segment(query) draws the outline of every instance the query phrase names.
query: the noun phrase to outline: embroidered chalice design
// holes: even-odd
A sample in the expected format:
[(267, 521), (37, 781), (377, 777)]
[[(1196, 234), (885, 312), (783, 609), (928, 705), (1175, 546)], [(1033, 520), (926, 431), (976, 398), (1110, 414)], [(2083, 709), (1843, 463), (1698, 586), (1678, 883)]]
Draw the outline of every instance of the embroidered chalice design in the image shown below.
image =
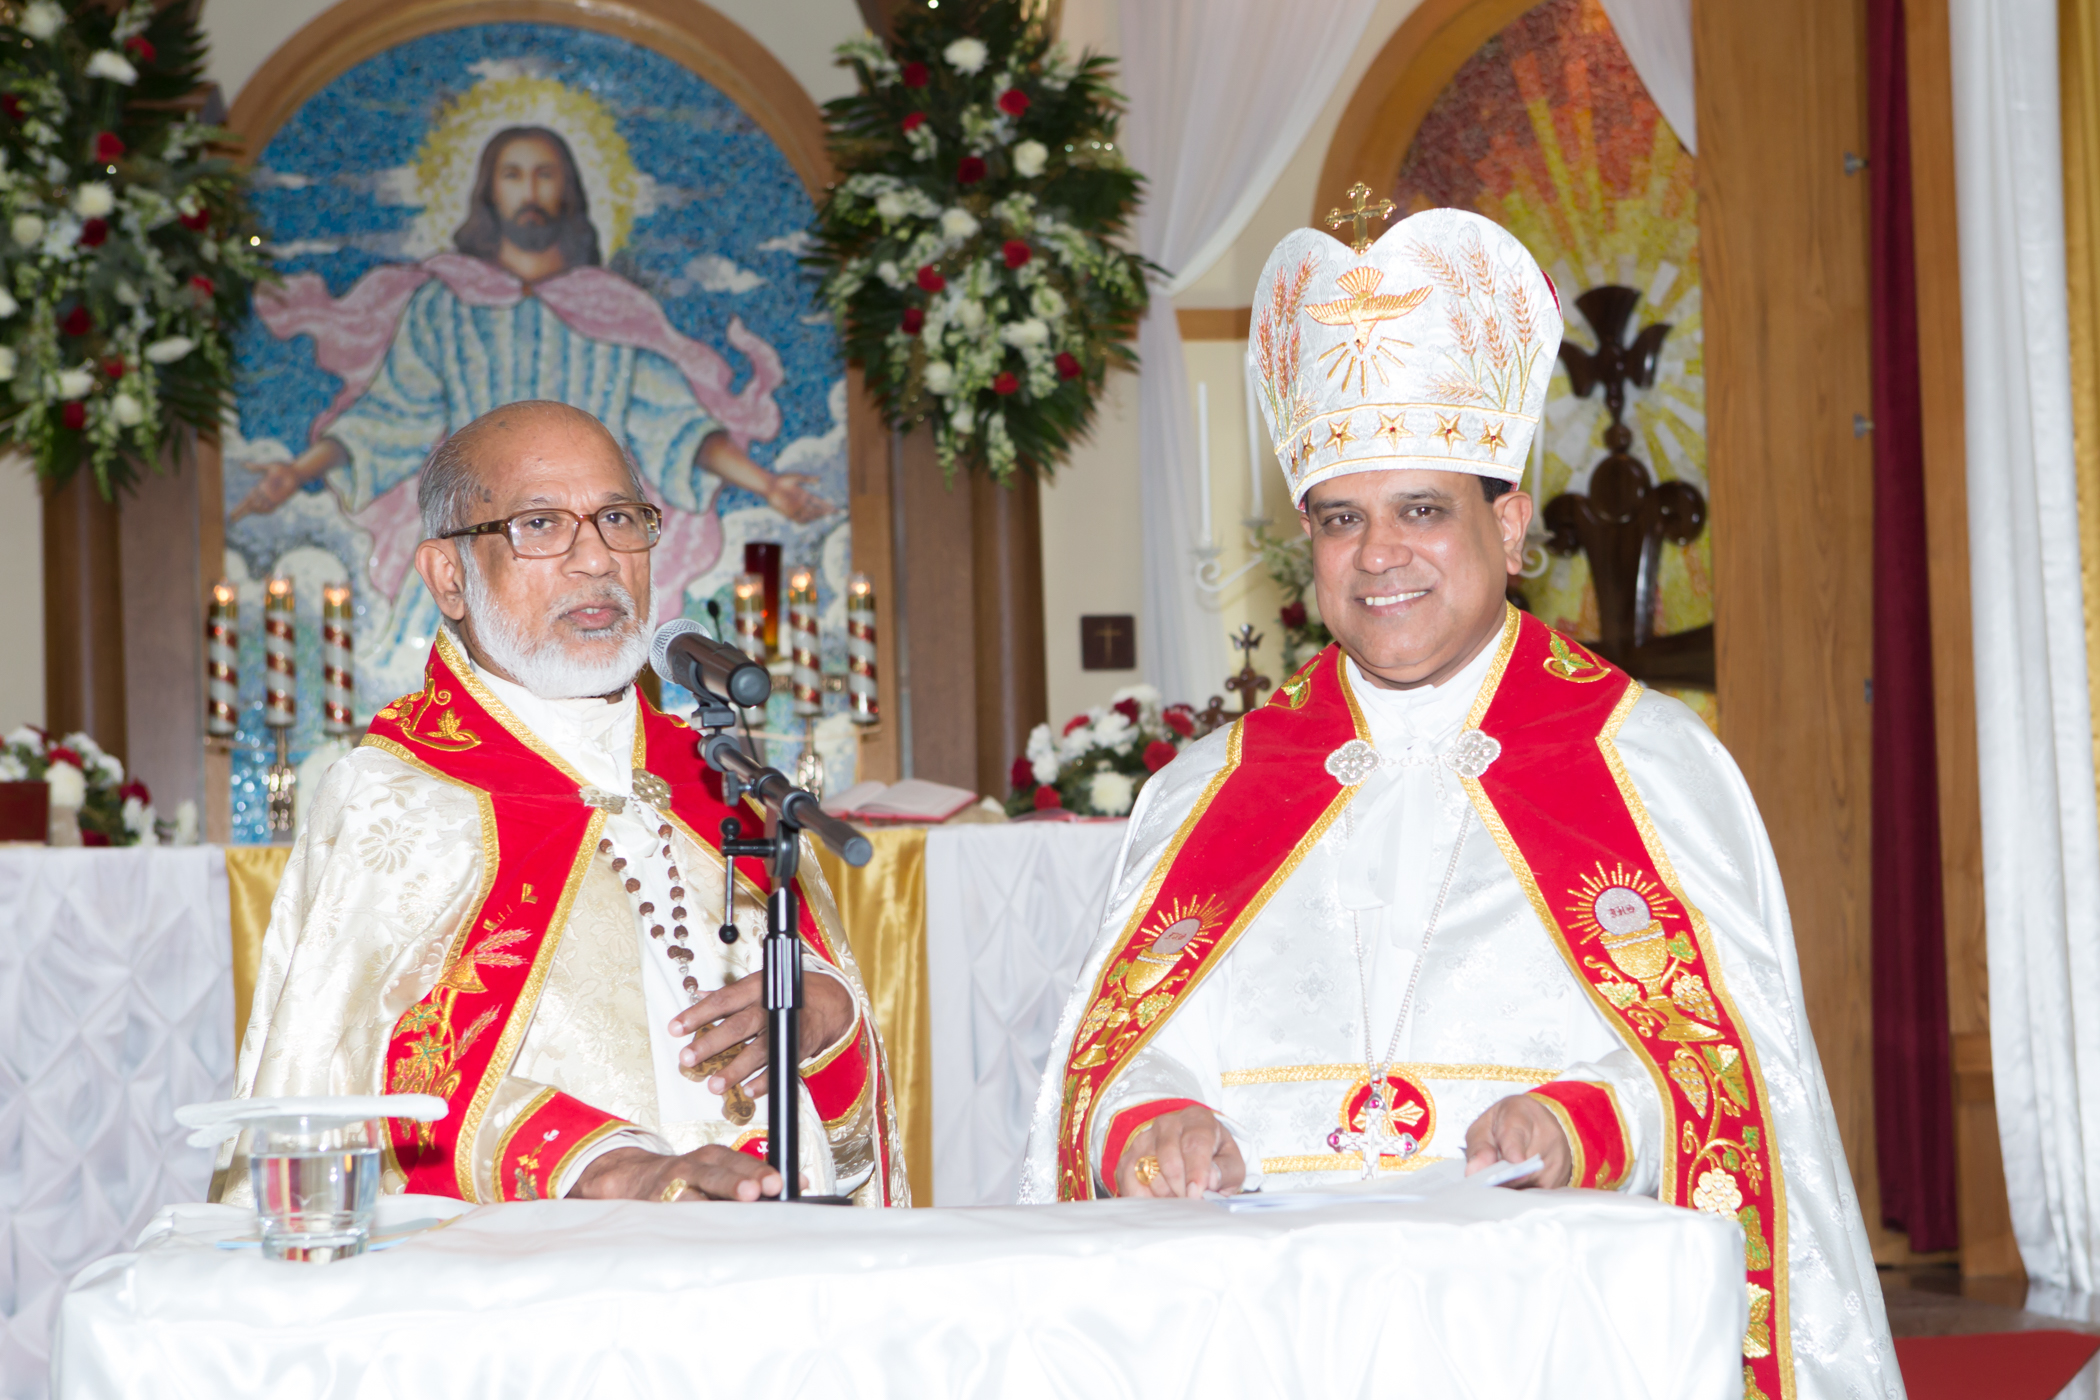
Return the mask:
[(1704, 979), (1683, 966), (1695, 954), (1686, 940), (1669, 935), (1650, 902), (1669, 899), (1667, 892), (1621, 867), (1607, 876), (1600, 865), (1596, 877), (1586, 877), (1572, 912), (1586, 939), (1597, 937), (1613, 968), (1637, 985), (1610, 982), (1599, 988), (1645, 1034), (1676, 1043), (1718, 1039), (1722, 1033), (1685, 1015), (1686, 1010), (1713, 1015)]

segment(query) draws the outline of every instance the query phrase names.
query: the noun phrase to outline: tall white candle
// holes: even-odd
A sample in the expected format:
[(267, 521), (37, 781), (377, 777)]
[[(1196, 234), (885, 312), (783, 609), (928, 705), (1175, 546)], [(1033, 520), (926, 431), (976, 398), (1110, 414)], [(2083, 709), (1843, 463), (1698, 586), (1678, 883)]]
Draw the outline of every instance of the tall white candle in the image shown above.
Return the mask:
[(822, 681), (818, 651), (817, 620), (817, 591), (813, 570), (798, 567), (788, 578), (787, 618), (790, 641), (791, 677), (794, 714), (806, 717), (820, 715), (822, 707)]
[(323, 732), (332, 737), (348, 736), (352, 731), (353, 671), (351, 625), (351, 588), (344, 584), (330, 584), (323, 587), (322, 644), (324, 690)]
[(876, 660), (875, 602), (871, 581), (866, 574), (855, 572), (849, 581), (847, 603), (848, 633), (848, 688), (852, 722), (859, 724), (874, 724), (879, 718)]
[(1199, 452), (1199, 474), (1201, 493), (1202, 543), (1207, 548), (1214, 543), (1210, 449), (1207, 383), (1198, 382), (1197, 389)]
[(207, 626), (207, 669), (208, 693), (207, 734), (214, 738), (231, 738), (236, 732), (239, 706), (238, 687), (238, 591), (232, 583), (222, 580), (214, 585)]
[(265, 618), (266, 702), (265, 723), (269, 728), (288, 729), (296, 723), (296, 643), (294, 623), (294, 585), (288, 576), (270, 578), (265, 587)]
[(1245, 401), (1247, 421), (1247, 438), (1251, 477), (1250, 507), (1249, 518), (1262, 521), (1267, 519), (1263, 496), (1265, 459), (1268, 454), (1262, 437), (1253, 381), (1250, 375), (1246, 383)]
[(734, 623), (737, 645), (748, 655), (762, 664), (768, 660), (764, 637), (765, 607), (763, 578), (755, 572), (744, 572), (737, 577), (734, 586)]

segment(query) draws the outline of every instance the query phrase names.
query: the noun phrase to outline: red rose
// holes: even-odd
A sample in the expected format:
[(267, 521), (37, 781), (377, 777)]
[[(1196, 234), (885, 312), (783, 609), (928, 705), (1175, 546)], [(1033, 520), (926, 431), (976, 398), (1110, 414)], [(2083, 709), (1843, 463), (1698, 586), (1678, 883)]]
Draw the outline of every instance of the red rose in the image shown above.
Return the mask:
[(89, 829), (83, 829), (80, 834), (83, 847), (106, 847), (112, 844), (109, 837), (106, 833)]
[(24, 120), (24, 111), (19, 97), (12, 93), (0, 94), (0, 111), (4, 111), (7, 116), (17, 122)]
[(1111, 707), (1116, 713), (1120, 714), (1133, 725), (1140, 723), (1140, 708), (1136, 700), (1127, 698), (1116, 703)]
[(1024, 114), (1030, 104), (1030, 98), (1019, 89), (1009, 89), (999, 96), (996, 103), (1000, 110), (1010, 116), (1017, 118)]
[[(66, 746), (54, 746), (46, 754), (47, 762), (54, 763), (62, 762), (84, 770), (84, 763), (78, 752)], [(79, 405), (68, 405), (68, 407), (76, 407)]]
[(986, 176), (986, 162), (980, 157), (972, 155), (963, 157), (959, 162), (957, 168), (957, 184), (966, 186), (979, 182)]
[(200, 299), (209, 299), (214, 295), (216, 290), (215, 283), (209, 278), (200, 274), (193, 276), (190, 280), (190, 286), (198, 294)]
[(1279, 618), (1286, 628), (1294, 629), (1304, 627), (1308, 619), (1308, 610), (1302, 601), (1294, 601), (1282, 607)]
[(84, 304), (78, 304), (62, 320), (61, 329), (65, 335), (77, 337), (89, 335), (94, 328), (93, 318)]
[[(85, 427), (87, 416), (85, 405), (78, 401), (70, 401), (63, 404), (60, 414), (62, 425), (69, 430), (78, 431)], [(72, 761), (78, 766), (77, 758)]]
[(109, 232), (109, 224), (101, 218), (88, 218), (83, 222), (78, 241), (81, 246), (92, 248), (101, 246), (107, 239)]
[(142, 36), (136, 35), (125, 41), (124, 47), (133, 54), (141, 63), (150, 64), (156, 60), (157, 52), (153, 44)]
[(901, 124), (902, 130), (908, 133), (923, 125), (926, 120), (926, 114), (921, 111), (914, 111), (904, 117)]
[(95, 160), (99, 163), (111, 163), (123, 157), (126, 151), (125, 143), (114, 133), (104, 131), (96, 135), (94, 144)]
[(923, 290), (931, 294), (938, 293), (944, 289), (946, 284), (945, 279), (933, 265), (929, 264), (919, 268), (916, 277), (917, 285)]
[(1080, 714), (1069, 721), (1062, 731), (1062, 735), (1070, 735), (1075, 731), (1086, 726), (1089, 722), (1088, 715)]
[(1183, 704), (1177, 704), (1164, 709), (1162, 716), (1163, 721), (1168, 728), (1180, 737), (1187, 738), (1193, 735), (1195, 727), (1192, 708)]
[(1008, 396), (1017, 392), (1020, 386), (1016, 375), (1009, 371), (1003, 371), (994, 380), (991, 387), (996, 394), (1003, 396)]
[(120, 801), (136, 798), (143, 804), (151, 803), (150, 791), (143, 783), (134, 779), (121, 786), (118, 794)]
[(113, 381), (121, 380), (128, 369), (123, 360), (114, 358), (105, 362), (102, 367), (104, 374)]
[(1148, 771), (1155, 773), (1174, 760), (1178, 755), (1178, 751), (1172, 744), (1165, 741), (1153, 741), (1144, 749), (1143, 760)]
[(1019, 240), (1008, 240), (1003, 244), (1002, 253), (1005, 264), (1009, 269), (1017, 269), (1028, 263), (1032, 257), (1032, 249), (1026, 242)]
[(1059, 380), (1069, 380), (1080, 377), (1082, 370), (1080, 363), (1074, 355), (1068, 352), (1060, 352), (1054, 359)]
[(194, 213), (179, 215), (179, 222), (186, 228), (195, 232), (201, 232), (210, 226), (211, 219), (210, 210), (201, 208)]
[(918, 335), (922, 329), (925, 317), (924, 310), (916, 306), (908, 306), (902, 313), (901, 324), (903, 331), (909, 335)]
[(1010, 788), (1015, 791), (1036, 786), (1032, 762), (1023, 754), (1014, 760), (1010, 773)]
[(1049, 785), (1043, 785), (1036, 788), (1033, 798), (1033, 806), (1039, 811), (1058, 809), (1062, 806), (1061, 797), (1056, 787)]
[(930, 70), (923, 61), (911, 61), (904, 64), (899, 73), (905, 86), (912, 88), (925, 88), (930, 80)]

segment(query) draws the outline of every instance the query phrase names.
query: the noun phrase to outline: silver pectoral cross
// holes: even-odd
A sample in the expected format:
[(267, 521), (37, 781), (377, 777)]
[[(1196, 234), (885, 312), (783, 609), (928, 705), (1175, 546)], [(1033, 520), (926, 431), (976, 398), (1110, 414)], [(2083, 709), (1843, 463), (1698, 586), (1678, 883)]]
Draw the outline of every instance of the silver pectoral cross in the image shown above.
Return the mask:
[(1337, 1150), (1356, 1149), (1362, 1154), (1362, 1179), (1369, 1179), (1380, 1172), (1384, 1155), (1410, 1156), (1417, 1144), (1394, 1131), (1390, 1112), (1384, 1107), (1381, 1095), (1373, 1094), (1364, 1109), (1365, 1128), (1360, 1131), (1346, 1131), (1335, 1134), (1331, 1141)]

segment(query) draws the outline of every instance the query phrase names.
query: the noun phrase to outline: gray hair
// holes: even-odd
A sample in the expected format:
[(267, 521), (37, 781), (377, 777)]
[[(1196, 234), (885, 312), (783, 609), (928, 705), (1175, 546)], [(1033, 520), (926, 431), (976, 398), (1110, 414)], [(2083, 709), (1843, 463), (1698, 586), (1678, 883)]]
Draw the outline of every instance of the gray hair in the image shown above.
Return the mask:
[[(431, 452), (418, 476), (417, 494), (424, 538), (434, 540), (447, 532), (473, 525), (474, 501), (479, 475), (471, 429), (483, 420), (448, 435)], [(639, 466), (625, 444), (616, 442), (628, 475), (630, 488), (636, 501), (647, 499)], [(507, 408), (557, 407), (582, 412), (557, 401), (527, 400), (503, 406)]]

